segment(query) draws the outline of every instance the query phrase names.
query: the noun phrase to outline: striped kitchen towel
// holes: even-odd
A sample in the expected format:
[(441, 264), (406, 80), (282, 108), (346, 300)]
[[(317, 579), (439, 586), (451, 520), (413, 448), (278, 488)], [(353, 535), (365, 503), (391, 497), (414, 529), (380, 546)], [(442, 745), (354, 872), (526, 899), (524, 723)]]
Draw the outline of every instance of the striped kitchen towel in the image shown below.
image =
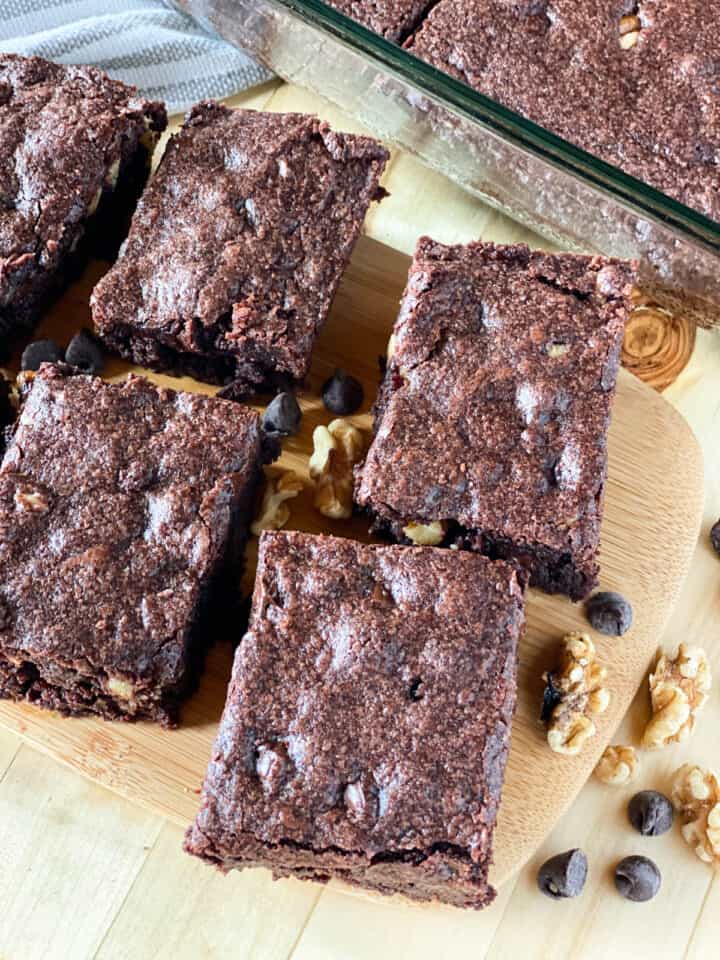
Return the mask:
[(0, 53), (11, 52), (27, 55), (34, 54), (66, 64), (95, 64), (116, 78), (135, 85), (148, 98), (164, 100), (170, 113), (182, 111), (191, 104), (206, 97), (222, 98), (267, 80), (271, 74), (238, 49), (207, 32), (186, 15), (173, 9), (163, 0), (0, 0)]

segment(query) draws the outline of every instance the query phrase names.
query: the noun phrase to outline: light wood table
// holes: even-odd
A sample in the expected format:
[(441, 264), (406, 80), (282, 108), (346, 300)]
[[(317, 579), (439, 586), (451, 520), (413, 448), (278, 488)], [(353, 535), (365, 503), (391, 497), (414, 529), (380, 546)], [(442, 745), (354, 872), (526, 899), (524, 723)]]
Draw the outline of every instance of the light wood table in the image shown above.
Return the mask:
[[(717, 956), (720, 933), (720, 875), (698, 860), (684, 845), (677, 831), (658, 839), (643, 839), (627, 825), (624, 812), (628, 797), (639, 787), (667, 788), (670, 773), (686, 759), (720, 767), (720, 561), (708, 546), (708, 530), (720, 513), (720, 335), (700, 331), (690, 363), (665, 394), (688, 419), (703, 447), (706, 463), (706, 507), (702, 533), (683, 597), (663, 639), (666, 645), (689, 639), (707, 648), (718, 683), (691, 739), (686, 744), (643, 756), (641, 777), (633, 788), (612, 788), (590, 781), (526, 869), (502, 889), (493, 907), (479, 914), (383, 902), (331, 885), (327, 888), (290, 881), (272, 883), (268, 872), (256, 870), (224, 877), (180, 852), (181, 831), (38, 753), (13, 735), (0, 730), (0, 960), (114, 958), (118, 960), (226, 958), (265, 960), (391, 957), (395, 960), (454, 958), (692, 958), (698, 960)], [(443, 241), (482, 239), (544, 243), (407, 156), (395, 153), (386, 182), (392, 196), (369, 215), (365, 230), (377, 239), (409, 253), (423, 231)], [(587, 888), (576, 902), (552, 903), (535, 889), (535, 867), (549, 855), (576, 846), (584, 848), (592, 866)], [(662, 867), (663, 894), (648, 904), (631, 904), (618, 897), (612, 885), (612, 865), (624, 854), (647, 853)], [(232, 101), (238, 105), (315, 111), (342, 128), (357, 128), (332, 107), (294, 87), (272, 84)], [(640, 691), (615, 741), (636, 740), (648, 711), (647, 692)]]

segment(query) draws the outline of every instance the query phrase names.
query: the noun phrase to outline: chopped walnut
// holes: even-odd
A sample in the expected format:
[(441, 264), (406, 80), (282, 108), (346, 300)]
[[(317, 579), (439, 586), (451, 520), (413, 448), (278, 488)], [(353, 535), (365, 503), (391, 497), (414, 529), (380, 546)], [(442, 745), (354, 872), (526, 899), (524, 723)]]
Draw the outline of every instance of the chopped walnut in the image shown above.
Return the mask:
[(572, 633), (564, 637), (562, 651), (558, 668), (545, 674), (546, 692), (546, 702), (551, 702), (551, 709), (547, 719), (547, 741), (553, 752), (569, 755), (577, 755), (586, 741), (595, 734), (595, 725), (590, 715), (601, 714), (607, 709), (610, 701), (610, 694), (604, 684), (608, 672), (597, 663), (595, 647), (590, 637), (586, 634)]
[(128, 681), (120, 677), (109, 675), (106, 681), (106, 686), (108, 693), (121, 700), (130, 702), (134, 701), (135, 695), (135, 690), (133, 685)]
[(264, 492), (259, 513), (251, 527), (252, 534), (258, 537), (263, 530), (278, 530), (285, 526), (290, 516), (290, 509), (286, 501), (296, 497), (303, 490), (303, 484), (300, 478), (292, 471), (287, 471), (274, 480), (269, 478)]
[(321, 426), (316, 427), (313, 433), (314, 450), (309, 462), (309, 472), (316, 485), (314, 505), (322, 515), (335, 519), (347, 519), (352, 515), (353, 493), (353, 467), (362, 457), (365, 446), (363, 433), (345, 419), (335, 419), (327, 427)]
[(631, 746), (617, 745), (612, 745), (607, 747), (595, 769), (595, 776), (605, 784), (614, 785), (623, 785), (635, 779), (638, 771), (638, 761), (635, 749)]
[(37, 512), (46, 512), (48, 509), (48, 502), (46, 497), (40, 491), (28, 491), (16, 490), (14, 494), (14, 502), (17, 509), (22, 511)]
[(546, 350), (547, 353), (550, 358), (555, 359), (561, 358), (567, 354), (570, 348), (568, 344), (557, 342), (552, 342), (547, 345)]
[(705, 653), (701, 648), (681, 643), (674, 659), (660, 651), (654, 670), (650, 675), (649, 680), (653, 715), (647, 725), (642, 740), (642, 746), (651, 749), (682, 741), (691, 733), (698, 712), (707, 700), (711, 684), (710, 667)]
[(413, 544), (424, 546), (435, 546), (440, 544), (444, 538), (446, 533), (446, 524), (442, 521), (434, 521), (424, 524), (410, 523), (402, 529), (404, 534)]
[(620, 45), (622, 49), (626, 50), (630, 49), (636, 45), (639, 39), (642, 24), (640, 18), (635, 14), (630, 14), (620, 18), (619, 28), (620, 36)]
[(720, 783), (717, 776), (714, 772), (693, 764), (685, 764), (676, 771), (673, 781), (672, 794), (673, 805), (680, 814), (684, 821), (681, 831), (686, 842), (703, 861), (720, 866)]

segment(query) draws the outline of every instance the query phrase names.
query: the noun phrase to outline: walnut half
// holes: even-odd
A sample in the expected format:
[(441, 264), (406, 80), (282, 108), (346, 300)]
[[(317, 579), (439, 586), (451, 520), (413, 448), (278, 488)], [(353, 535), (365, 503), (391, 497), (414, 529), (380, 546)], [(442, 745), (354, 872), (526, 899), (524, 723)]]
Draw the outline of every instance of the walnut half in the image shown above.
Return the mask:
[(591, 715), (602, 714), (610, 703), (610, 694), (604, 683), (608, 672), (597, 663), (595, 646), (587, 634), (571, 633), (564, 637), (558, 668), (543, 675), (546, 685), (546, 702), (551, 702), (551, 709), (546, 719), (548, 744), (554, 752), (567, 755), (577, 755), (586, 741), (597, 732)]
[(313, 433), (313, 453), (309, 461), (309, 472), (316, 485), (314, 504), (320, 513), (332, 519), (348, 519), (352, 516), (353, 494), (353, 467), (363, 456), (365, 445), (363, 433), (346, 420), (338, 418), (326, 426), (317, 426)]
[(623, 785), (635, 779), (638, 769), (638, 759), (634, 747), (621, 745), (611, 745), (606, 748), (594, 771), (596, 778), (607, 785)]
[(711, 687), (711, 676), (709, 664), (705, 653), (701, 648), (681, 643), (674, 659), (660, 652), (654, 669), (649, 678), (649, 682), (653, 715), (647, 725), (642, 740), (642, 746), (651, 749), (682, 741), (689, 735), (694, 727), (696, 716), (706, 701)]
[(263, 530), (277, 530), (282, 528), (287, 522), (290, 516), (290, 509), (286, 501), (296, 497), (302, 491), (303, 485), (301, 479), (292, 471), (286, 471), (274, 480), (268, 479), (264, 492), (259, 513), (251, 526), (252, 535), (259, 536)]
[(685, 764), (676, 771), (673, 778), (672, 795), (673, 804), (684, 821), (681, 831), (685, 841), (703, 861), (720, 867), (720, 783), (717, 776), (714, 772), (693, 764)]

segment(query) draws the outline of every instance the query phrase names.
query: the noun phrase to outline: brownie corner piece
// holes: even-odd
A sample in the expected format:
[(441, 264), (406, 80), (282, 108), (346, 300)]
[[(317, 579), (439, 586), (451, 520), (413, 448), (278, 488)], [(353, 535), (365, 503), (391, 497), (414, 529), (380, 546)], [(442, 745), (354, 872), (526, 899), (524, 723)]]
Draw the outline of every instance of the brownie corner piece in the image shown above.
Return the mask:
[(36, 323), (45, 307), (73, 280), (91, 256), (113, 257), (128, 228), (129, 216), (147, 178), (154, 146), (167, 121), (163, 104), (138, 99), (136, 89), (113, 79), (93, 67), (60, 65), (40, 58), (0, 53), (0, 233), (0, 340), (12, 339)]
[(96, 714), (108, 719), (152, 719), (167, 725), (176, 724), (180, 702), (194, 687), (208, 641), (209, 609), (223, 602), (225, 579), (239, 572), (243, 544), (263, 456), (258, 414), (238, 404), (164, 389), (136, 376), (116, 385), (45, 364), (34, 377), (0, 467), (0, 696), (51, 708), (67, 715)]
[(524, 621), (524, 592), (512, 565), (471, 553), (398, 546), (372, 546), (326, 536), (279, 532), (262, 534), (249, 629), (238, 648), (225, 708), (204, 785), (200, 811), (185, 837), (185, 850), (225, 870), (265, 865), (273, 874), (323, 882), (333, 877), (379, 892), (479, 909), (495, 897), (488, 875), (516, 695), (517, 643)]
[(526, 569), (532, 585), (579, 600), (588, 594), (597, 582), (597, 558), (607, 465), (607, 436), (626, 319), (630, 309), (636, 264), (598, 257), (530, 251), (525, 245), (504, 246), (480, 243), (446, 246), (424, 237), (418, 243), (393, 336), (393, 347), (376, 407), (375, 434), (364, 463), (357, 473), (356, 502), (371, 515), (374, 529), (400, 542), (411, 542), (418, 527), (435, 526), (437, 541), (516, 561)]
[(120, 259), (96, 286), (92, 297), (93, 319), (97, 332), (109, 347), (134, 362), (226, 385), (225, 395), (236, 399), (302, 382), (308, 370), (315, 340), (326, 318), (370, 203), (384, 194), (378, 183), (388, 158), (386, 149), (370, 138), (336, 132), (313, 116), (234, 110), (210, 101), (192, 107), (181, 130), (170, 141), (155, 177), (140, 200)]

